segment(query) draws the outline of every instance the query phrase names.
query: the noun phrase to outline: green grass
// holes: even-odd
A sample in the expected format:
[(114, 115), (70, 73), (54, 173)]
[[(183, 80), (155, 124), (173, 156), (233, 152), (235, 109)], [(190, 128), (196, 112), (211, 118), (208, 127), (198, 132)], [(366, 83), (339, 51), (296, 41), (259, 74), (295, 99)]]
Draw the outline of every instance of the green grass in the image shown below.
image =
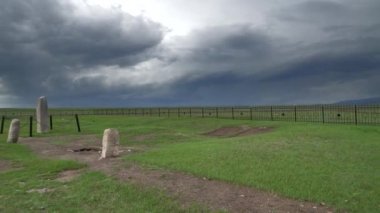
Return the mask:
[[(0, 160), (5, 160), (12, 163), (14, 168), (0, 172), (0, 212), (39, 212), (43, 211), (54, 212), (192, 212), (207, 211), (202, 207), (195, 205), (187, 209), (181, 208), (179, 204), (157, 189), (144, 188), (129, 184), (120, 182), (101, 173), (86, 171), (79, 178), (67, 183), (62, 183), (55, 180), (60, 171), (83, 168), (85, 166), (72, 161), (52, 160), (40, 159), (33, 154), (25, 146), (17, 144), (6, 144), (4, 135), (0, 135)], [(27, 193), (32, 189), (42, 189), (44, 188), (55, 190), (54, 191), (41, 194), (36, 192)]]
[[(199, 176), (204, 176), (274, 192), (288, 197), (317, 202), (323, 202), (338, 209), (356, 212), (375, 212), (379, 209), (380, 191), (380, 146), (379, 142), (380, 134), (380, 128), (375, 126), (329, 125), (302, 123), (238, 121), (219, 119), (137, 118), (131, 117), (112, 119), (108, 117), (90, 118), (97, 123), (96, 127), (101, 129), (109, 125), (113, 125), (121, 130), (124, 143), (131, 145), (151, 146), (150, 151), (129, 156), (126, 161), (134, 161), (145, 165), (187, 172)], [(210, 138), (200, 134), (222, 126), (239, 125), (248, 124), (254, 126), (274, 126), (276, 131), (265, 134), (236, 138)], [(154, 138), (144, 142), (133, 142), (134, 135), (153, 134)]]
[[(155, 167), (181, 171), (203, 177), (203, 176), (273, 192), (287, 197), (316, 202), (323, 202), (335, 208), (352, 212), (376, 212), (380, 207), (380, 126), (329, 125), (306, 123), (258, 121), (203, 118), (176, 118), (105, 116), (80, 116), (82, 134), (96, 134), (100, 138), (105, 128), (118, 128), (121, 134), (121, 142), (126, 145), (144, 148), (145, 152), (139, 152), (126, 158), (127, 162), (134, 162), (151, 167)], [(240, 125), (263, 126), (271, 126), (275, 127), (273, 132), (258, 135), (235, 138), (211, 138), (201, 134), (223, 126), (238, 126)], [(65, 134), (77, 135), (74, 117), (55, 117), (54, 131), (42, 136), (59, 135)], [(143, 141), (139, 141), (135, 138), (142, 135), (152, 135)], [(55, 143), (63, 143), (61, 140)]]

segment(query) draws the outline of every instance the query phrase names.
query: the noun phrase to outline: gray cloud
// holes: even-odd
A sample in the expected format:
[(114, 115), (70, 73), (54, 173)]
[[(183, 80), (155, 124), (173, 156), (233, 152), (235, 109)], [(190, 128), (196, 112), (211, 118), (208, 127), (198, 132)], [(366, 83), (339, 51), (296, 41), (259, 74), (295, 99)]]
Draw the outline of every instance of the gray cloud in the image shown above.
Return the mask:
[(179, 39), (175, 45), (175, 53), (179, 58), (175, 65), (182, 68), (183, 72), (190, 73), (194, 76), (207, 74), (218, 72), (235, 72), (239, 74), (250, 72), (257, 72), (262, 71), (267, 64), (267, 61), (275, 54), (274, 47), (276, 41), (271, 39), (268, 35), (255, 29), (249, 24), (218, 26), (195, 31), (185, 38)]
[[(321, 1), (306, 1), (275, 11), (272, 20), (276, 20), (275, 29), (260, 29), (248, 24), (229, 25), (207, 28), (196, 31), (179, 41), (177, 55), (182, 56), (172, 65), (177, 69), (187, 70), (179, 82), (174, 88), (178, 89), (176, 93), (170, 95), (184, 104), (198, 103), (207, 104), (262, 104), (271, 103), (275, 104), (288, 103), (329, 103), (345, 99), (378, 96), (380, 75), (380, 32), (378, 15), (372, 12), (374, 8), (378, 8), (379, 3), (373, 1), (361, 2), (365, 6), (360, 7), (354, 3), (343, 4), (343, 2)], [(276, 25), (284, 25), (277, 29)], [(281, 33), (285, 28), (287, 33)], [(310, 32), (304, 31), (312, 28)], [(351, 12), (356, 12), (354, 17)]]
[[(132, 66), (142, 61), (154, 57), (154, 48), (160, 43), (164, 36), (165, 30), (161, 25), (143, 17), (134, 17), (116, 8), (112, 9), (106, 9), (85, 5), (86, 13), (80, 11), (72, 4), (61, 1), (53, 1), (43, 0), (36, 1), (4, 0), (0, 9), (0, 30), (5, 33), (0, 34), (0, 67), (1, 71), (0, 76), (4, 85), (10, 93), (21, 97), (29, 95), (38, 96), (42, 93), (63, 94), (70, 92), (74, 96), (81, 93), (82, 87), (78, 88), (72, 87), (72, 77), (79, 73), (83, 69), (90, 69), (102, 65)], [(91, 82), (82, 82), (84, 87), (99, 88), (99, 84), (90, 86)]]
[[(275, 6), (271, 11), (269, 2), (260, 6), (265, 9), (265, 25), (256, 25), (249, 20), (203, 27), (194, 30), (187, 35), (164, 40), (166, 28), (142, 16), (134, 17), (117, 8), (107, 9), (84, 5), (85, 12), (64, 1), (14, 1), (6, 0), (0, 10), (0, 28), (5, 33), (0, 35), (0, 89), (6, 92), (4, 98), (10, 99), (9, 95), (33, 100), (41, 94), (50, 95), (56, 105), (79, 105), (88, 106), (109, 103), (116, 105), (232, 105), (298, 103), (326, 103), (353, 98), (365, 98), (379, 95), (380, 51), (380, 16), (377, 12), (380, 8), (380, 4), (375, 0), (355, 1), (292, 1)], [(253, 2), (247, 3), (247, 7), (255, 6)]]

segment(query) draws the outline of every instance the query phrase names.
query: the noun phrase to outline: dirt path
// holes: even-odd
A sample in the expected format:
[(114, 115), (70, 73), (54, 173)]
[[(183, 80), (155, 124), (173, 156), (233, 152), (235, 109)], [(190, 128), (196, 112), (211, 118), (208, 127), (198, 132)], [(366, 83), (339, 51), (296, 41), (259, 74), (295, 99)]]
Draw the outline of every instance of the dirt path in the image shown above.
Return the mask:
[[(163, 190), (167, 192), (185, 206), (195, 203), (199, 203), (205, 205), (213, 210), (226, 210), (230, 212), (333, 212), (332, 209), (321, 205), (284, 198), (271, 193), (256, 190), (252, 188), (234, 185), (222, 181), (212, 180), (196, 177), (182, 173), (162, 170), (158, 170), (144, 169), (136, 165), (128, 166), (123, 165), (120, 157), (108, 159), (98, 160), (100, 154), (96, 151), (100, 146), (101, 143), (99, 139), (91, 135), (75, 137), (69, 138), (66, 137), (42, 138), (22, 138), (20, 142), (27, 145), (34, 151), (40, 155), (51, 158), (66, 159), (75, 160), (87, 164), (90, 170), (100, 171), (117, 178), (123, 181), (127, 181), (138, 185), (155, 187)], [(121, 156), (133, 153), (136, 149), (132, 147), (122, 147), (122, 151)], [(83, 148), (90, 148), (91, 151), (75, 152), (72, 150), (78, 150)], [(69, 143), (56, 144), (55, 141), (61, 141), (70, 140)], [(66, 172), (71, 173), (77, 174), (77, 172)]]

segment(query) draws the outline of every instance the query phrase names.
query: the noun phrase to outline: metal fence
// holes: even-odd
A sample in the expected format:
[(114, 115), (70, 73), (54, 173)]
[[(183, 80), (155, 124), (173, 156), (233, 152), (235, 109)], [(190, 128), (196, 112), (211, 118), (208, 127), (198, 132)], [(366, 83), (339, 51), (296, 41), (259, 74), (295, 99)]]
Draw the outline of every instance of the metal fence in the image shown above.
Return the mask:
[[(311, 122), (327, 123), (350, 124), (360, 125), (364, 124), (369, 125), (380, 125), (380, 105), (312, 105), (280, 106), (252, 106), (230, 107), (166, 107), (144, 108), (140, 107), (136, 108), (86, 108), (70, 109), (56, 108), (50, 109), (50, 114), (62, 116), (69, 115), (114, 115), (137, 116), (177, 117), (191, 117), (214, 118), (237, 119), (271, 121)], [(0, 109), (0, 116), (13, 117), (34, 115), (34, 109)]]

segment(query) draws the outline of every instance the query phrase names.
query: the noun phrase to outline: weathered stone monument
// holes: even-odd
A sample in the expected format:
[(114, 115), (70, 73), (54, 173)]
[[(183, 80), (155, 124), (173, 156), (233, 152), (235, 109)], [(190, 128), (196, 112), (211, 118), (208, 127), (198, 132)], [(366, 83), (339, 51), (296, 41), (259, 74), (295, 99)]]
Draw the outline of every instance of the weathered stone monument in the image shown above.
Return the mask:
[(17, 143), (18, 141), (20, 129), (20, 123), (19, 119), (12, 119), (9, 130), (8, 135), (8, 137), (7, 142), (10, 143)]
[(100, 159), (112, 157), (110, 156), (117, 156), (119, 152), (119, 134), (118, 130), (114, 129), (105, 129), (104, 132), (102, 142), (102, 150)]
[(49, 122), (48, 107), (47, 100), (45, 96), (43, 96), (38, 99), (38, 101), (36, 111), (37, 129), (37, 133), (44, 133), (49, 132)]

